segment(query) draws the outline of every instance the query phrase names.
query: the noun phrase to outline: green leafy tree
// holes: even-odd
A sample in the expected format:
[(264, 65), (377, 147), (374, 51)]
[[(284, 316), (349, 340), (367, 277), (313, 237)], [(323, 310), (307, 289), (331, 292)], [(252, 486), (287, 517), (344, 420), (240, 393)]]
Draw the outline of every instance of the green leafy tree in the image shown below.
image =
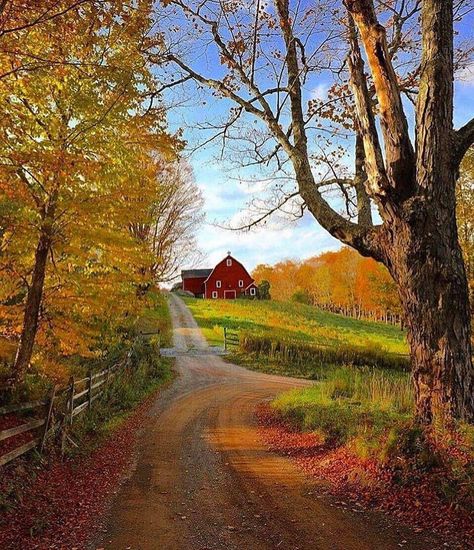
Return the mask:
[(270, 282), (267, 280), (262, 280), (258, 285), (258, 293), (259, 299), (264, 300), (269, 300), (271, 299), (270, 288)]

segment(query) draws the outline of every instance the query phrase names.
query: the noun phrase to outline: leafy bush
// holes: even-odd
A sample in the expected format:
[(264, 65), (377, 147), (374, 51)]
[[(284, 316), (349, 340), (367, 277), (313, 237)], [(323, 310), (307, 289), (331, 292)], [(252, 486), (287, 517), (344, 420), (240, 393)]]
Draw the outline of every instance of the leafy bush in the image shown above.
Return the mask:
[(123, 370), (119, 371), (111, 383), (106, 387), (104, 394), (88, 412), (78, 417), (74, 425), (73, 438), (81, 440), (106, 432), (129, 411), (133, 409), (148, 393), (171, 378), (171, 366), (170, 361), (160, 357), (156, 342), (139, 339), (134, 342), (129, 363)]
[(311, 297), (307, 291), (303, 290), (297, 290), (291, 297), (291, 301), (302, 304), (310, 305), (311, 303)]

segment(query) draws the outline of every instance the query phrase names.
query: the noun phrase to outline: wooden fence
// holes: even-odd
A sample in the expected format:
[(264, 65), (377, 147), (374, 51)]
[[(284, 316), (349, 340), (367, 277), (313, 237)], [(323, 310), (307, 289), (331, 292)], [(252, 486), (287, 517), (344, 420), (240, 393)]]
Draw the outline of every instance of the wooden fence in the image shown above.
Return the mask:
[(231, 346), (238, 347), (240, 343), (239, 336), (237, 332), (235, 332), (231, 331), (225, 327), (224, 328), (224, 349), (227, 351)]
[(17, 426), (0, 431), (0, 442), (24, 434), (31, 433), (32, 438), (0, 456), (0, 467), (33, 449), (38, 449), (42, 454), (48, 435), (61, 430), (62, 434), (61, 440), (63, 449), (66, 439), (70, 439), (67, 433), (75, 417), (90, 409), (95, 401), (104, 394), (107, 385), (112, 381), (119, 371), (127, 367), (131, 356), (130, 350), (123, 361), (96, 373), (89, 372), (87, 377), (77, 380), (71, 377), (67, 386), (59, 389), (55, 386), (47, 399), (10, 406), (0, 407), (0, 417), (14, 413), (22, 413), (30, 411), (34, 417)]

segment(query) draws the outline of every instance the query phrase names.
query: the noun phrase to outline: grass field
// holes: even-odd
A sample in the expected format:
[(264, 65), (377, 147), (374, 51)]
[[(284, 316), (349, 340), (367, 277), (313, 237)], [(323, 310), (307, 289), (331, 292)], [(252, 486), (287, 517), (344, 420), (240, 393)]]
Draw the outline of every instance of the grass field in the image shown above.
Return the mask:
[(205, 300), (190, 298), (185, 298), (186, 303), (191, 310), (209, 342), (216, 345), (222, 344), (222, 332), (224, 326), (238, 331), (245, 330), (261, 334), (270, 333), (287, 339), (310, 342), (323, 345), (337, 345), (341, 343), (356, 345), (380, 345), (392, 353), (407, 353), (407, 346), (404, 333), (397, 326), (367, 321), (361, 321), (322, 311), (314, 307), (296, 303), (272, 301), (226, 300)]
[(239, 333), (243, 353), (236, 353), (231, 357), (249, 367), (269, 372), (318, 378), (318, 369), (329, 364), (340, 364), (353, 363), (359, 365), (384, 366), (401, 366), (406, 363), (407, 346), (404, 332), (392, 325), (357, 320), (322, 311), (308, 305), (273, 301), (225, 300), (206, 300), (186, 298), (186, 302), (209, 343), (213, 345), (222, 345), (224, 326)]
[[(280, 394), (271, 404), (273, 413), (303, 431), (316, 432), (329, 447), (343, 447), (360, 461), (360, 479), (364, 479), (365, 460), (369, 458), (393, 474), (401, 485), (415, 483), (419, 475), (441, 467), (444, 473), (439, 484), (435, 475), (432, 481), (440, 495), (451, 504), (474, 510), (474, 473), (466, 464), (471, 463), (474, 456), (474, 432), (464, 425), (454, 432), (443, 430), (427, 434), (415, 423), (413, 389), (405, 357), (403, 364), (398, 360), (408, 352), (405, 334), (395, 326), (346, 318), (300, 304), (269, 301), (212, 301), (185, 298), (186, 302), (209, 342), (214, 345), (222, 345), (223, 326), (240, 333), (240, 349), (233, 352), (228, 359), (252, 369), (273, 373), (317, 379), (313, 386)], [(446, 486), (463, 488), (452, 495), (446, 494)]]

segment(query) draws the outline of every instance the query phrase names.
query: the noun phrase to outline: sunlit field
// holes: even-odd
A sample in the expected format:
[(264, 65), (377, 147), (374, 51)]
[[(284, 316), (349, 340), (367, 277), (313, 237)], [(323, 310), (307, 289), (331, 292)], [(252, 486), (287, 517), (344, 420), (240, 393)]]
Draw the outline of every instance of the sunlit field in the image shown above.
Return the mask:
[(249, 366), (253, 365), (267, 372), (277, 372), (315, 378), (317, 374), (314, 369), (325, 364), (339, 364), (354, 363), (360, 365), (405, 367), (406, 363), (407, 346), (404, 332), (396, 326), (367, 321), (361, 321), (322, 311), (314, 307), (297, 303), (272, 301), (226, 300), (205, 300), (186, 298), (186, 302), (211, 345), (222, 345), (224, 326), (238, 333), (241, 341), (241, 352), (246, 352), (240, 359), (245, 360)]

